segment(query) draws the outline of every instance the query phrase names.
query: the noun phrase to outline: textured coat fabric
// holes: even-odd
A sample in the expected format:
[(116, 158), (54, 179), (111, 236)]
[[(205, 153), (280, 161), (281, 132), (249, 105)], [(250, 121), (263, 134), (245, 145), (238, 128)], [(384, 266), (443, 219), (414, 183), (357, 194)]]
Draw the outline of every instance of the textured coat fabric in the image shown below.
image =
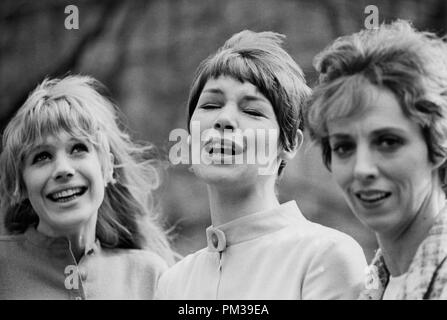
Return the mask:
[(306, 220), (299, 210), (295, 202), (291, 201), (275, 209), (252, 214), (232, 221), (217, 227), (208, 227), (207, 232), (207, 247), (183, 259), (163, 274), (160, 280), (156, 298), (161, 299), (356, 299), (363, 285), (364, 274), (367, 264), (361, 247), (350, 237), (337, 231)]
[[(447, 299), (447, 206), (442, 209), (427, 236), (418, 248), (405, 277), (403, 284), (398, 293), (398, 299), (408, 300), (431, 299)], [(379, 249), (369, 268), (369, 274), (366, 282), (366, 286), (360, 295), (360, 299), (377, 300), (382, 299), (385, 290), (390, 276), (380, 249)]]
[(156, 254), (143, 250), (108, 249), (102, 248), (98, 241), (86, 249), (86, 253), (77, 264), (70, 247), (70, 242), (64, 238), (50, 238), (38, 232), (34, 227), (30, 227), (24, 234), (0, 237), (0, 299), (152, 299), (156, 285), (161, 274), (167, 267), (166, 263)]

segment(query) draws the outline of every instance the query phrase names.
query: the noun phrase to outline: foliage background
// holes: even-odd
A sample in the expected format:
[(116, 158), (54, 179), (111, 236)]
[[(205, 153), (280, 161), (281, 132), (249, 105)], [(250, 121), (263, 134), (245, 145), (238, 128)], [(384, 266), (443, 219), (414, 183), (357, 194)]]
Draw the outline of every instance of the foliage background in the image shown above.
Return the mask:
[[(32, 89), (47, 76), (54, 77), (72, 73), (90, 74), (105, 84), (110, 90), (111, 95), (122, 111), (124, 120), (136, 138), (150, 141), (157, 145), (162, 153), (167, 154), (169, 147), (169, 132), (175, 128), (185, 128), (185, 105), (193, 73), (199, 62), (213, 52), (234, 33), (246, 29), (257, 31), (271, 30), (287, 35), (285, 47), (302, 67), (311, 86), (315, 85), (316, 75), (312, 65), (312, 58), (336, 37), (357, 31), (364, 26), (365, 6), (373, 4), (379, 8), (379, 22), (388, 22), (397, 18), (410, 19), (417, 28), (444, 34), (447, 30), (447, 0), (390, 0), (386, 1), (310, 0), (104, 0), (1, 0), (0, 6), (0, 132)], [(350, 234), (359, 242), (370, 260), (377, 245), (373, 234), (356, 220), (344, 202), (339, 191), (321, 162), (319, 151), (315, 146), (305, 145), (295, 160), (289, 163), (279, 187), (280, 201), (296, 200), (307, 218)], [(205, 187), (196, 180), (185, 165), (169, 167), (158, 194), (162, 210), (168, 224), (173, 230), (175, 248), (183, 255), (205, 246), (204, 228), (210, 224)], [(80, 30), (66, 30), (64, 26), (66, 5), (77, 5), (80, 15)]]

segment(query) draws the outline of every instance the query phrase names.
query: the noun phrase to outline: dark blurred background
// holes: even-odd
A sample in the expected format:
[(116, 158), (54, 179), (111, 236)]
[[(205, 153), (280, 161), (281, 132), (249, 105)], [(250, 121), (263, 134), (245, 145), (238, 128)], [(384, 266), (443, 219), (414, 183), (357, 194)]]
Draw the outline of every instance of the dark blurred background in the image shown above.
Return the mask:
[[(259, 31), (271, 30), (287, 35), (285, 47), (302, 67), (311, 86), (315, 85), (316, 75), (312, 65), (312, 58), (336, 37), (355, 32), (363, 28), (366, 16), (364, 10), (367, 5), (376, 5), (379, 10), (379, 22), (387, 22), (399, 18), (411, 20), (417, 28), (443, 34), (447, 29), (447, 0), (390, 0), (386, 1), (310, 0), (127, 0), (1, 0), (0, 5), (0, 128), (1, 132), (32, 89), (47, 76), (55, 77), (73, 73), (90, 74), (108, 86), (112, 97), (123, 112), (125, 122), (130, 127), (135, 138), (154, 142), (166, 155), (171, 145), (168, 141), (169, 132), (175, 128), (185, 128), (185, 104), (193, 74), (200, 61), (216, 50), (231, 35), (244, 29)], [(280, 202), (296, 199), (305, 216), (311, 220), (350, 234), (361, 244), (369, 261), (376, 247), (374, 235), (357, 221), (343, 201), (341, 195), (321, 161), (319, 151), (315, 146), (305, 145), (295, 160), (289, 163), (279, 187)], [(182, 254), (187, 254), (205, 246), (205, 227), (210, 224), (209, 211), (205, 186), (197, 181), (185, 165), (169, 167), (163, 185), (158, 192), (164, 215), (174, 232), (174, 247)], [(79, 30), (67, 30), (64, 25), (67, 15), (64, 11), (67, 5), (76, 5), (79, 10)]]

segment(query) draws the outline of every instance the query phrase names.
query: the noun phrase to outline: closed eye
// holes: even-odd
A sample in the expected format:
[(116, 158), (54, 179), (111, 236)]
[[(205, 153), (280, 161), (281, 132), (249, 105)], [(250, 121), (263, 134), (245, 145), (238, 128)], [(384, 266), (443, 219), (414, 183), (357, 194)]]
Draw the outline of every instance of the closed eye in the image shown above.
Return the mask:
[(216, 104), (203, 104), (205, 105), (201, 105), (199, 108), (207, 110), (220, 108), (220, 105)]
[(264, 114), (254, 109), (245, 109), (244, 112), (250, 115), (260, 117), (264, 117)]

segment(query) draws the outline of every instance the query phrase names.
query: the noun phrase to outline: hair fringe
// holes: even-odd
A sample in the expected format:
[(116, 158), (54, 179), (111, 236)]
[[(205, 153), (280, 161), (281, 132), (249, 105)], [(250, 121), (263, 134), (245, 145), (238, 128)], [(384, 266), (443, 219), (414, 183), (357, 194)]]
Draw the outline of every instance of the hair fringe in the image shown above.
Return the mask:
[[(157, 170), (158, 162), (154, 155), (154, 145), (133, 142), (126, 129), (118, 117), (118, 108), (106, 97), (99, 92), (106, 89), (100, 82), (89, 76), (71, 75), (61, 79), (46, 79), (32, 92), (5, 129), (3, 140), (3, 151), (0, 157), (0, 209), (6, 213), (4, 221), (7, 231), (14, 233), (23, 233), (29, 226), (38, 222), (38, 218), (28, 200), (24, 196), (24, 186), (21, 176), (24, 157), (29, 146), (48, 135), (57, 134), (62, 130), (73, 136), (82, 136), (92, 142), (98, 150), (104, 175), (113, 167), (115, 184), (109, 183), (106, 188), (104, 200), (98, 211), (97, 236), (103, 246), (110, 248), (121, 248), (150, 249), (162, 256), (169, 264), (173, 263), (175, 257), (163, 228), (160, 214), (155, 209), (152, 191), (159, 187), (161, 181)], [(114, 163), (110, 163), (109, 152), (113, 155)]]

